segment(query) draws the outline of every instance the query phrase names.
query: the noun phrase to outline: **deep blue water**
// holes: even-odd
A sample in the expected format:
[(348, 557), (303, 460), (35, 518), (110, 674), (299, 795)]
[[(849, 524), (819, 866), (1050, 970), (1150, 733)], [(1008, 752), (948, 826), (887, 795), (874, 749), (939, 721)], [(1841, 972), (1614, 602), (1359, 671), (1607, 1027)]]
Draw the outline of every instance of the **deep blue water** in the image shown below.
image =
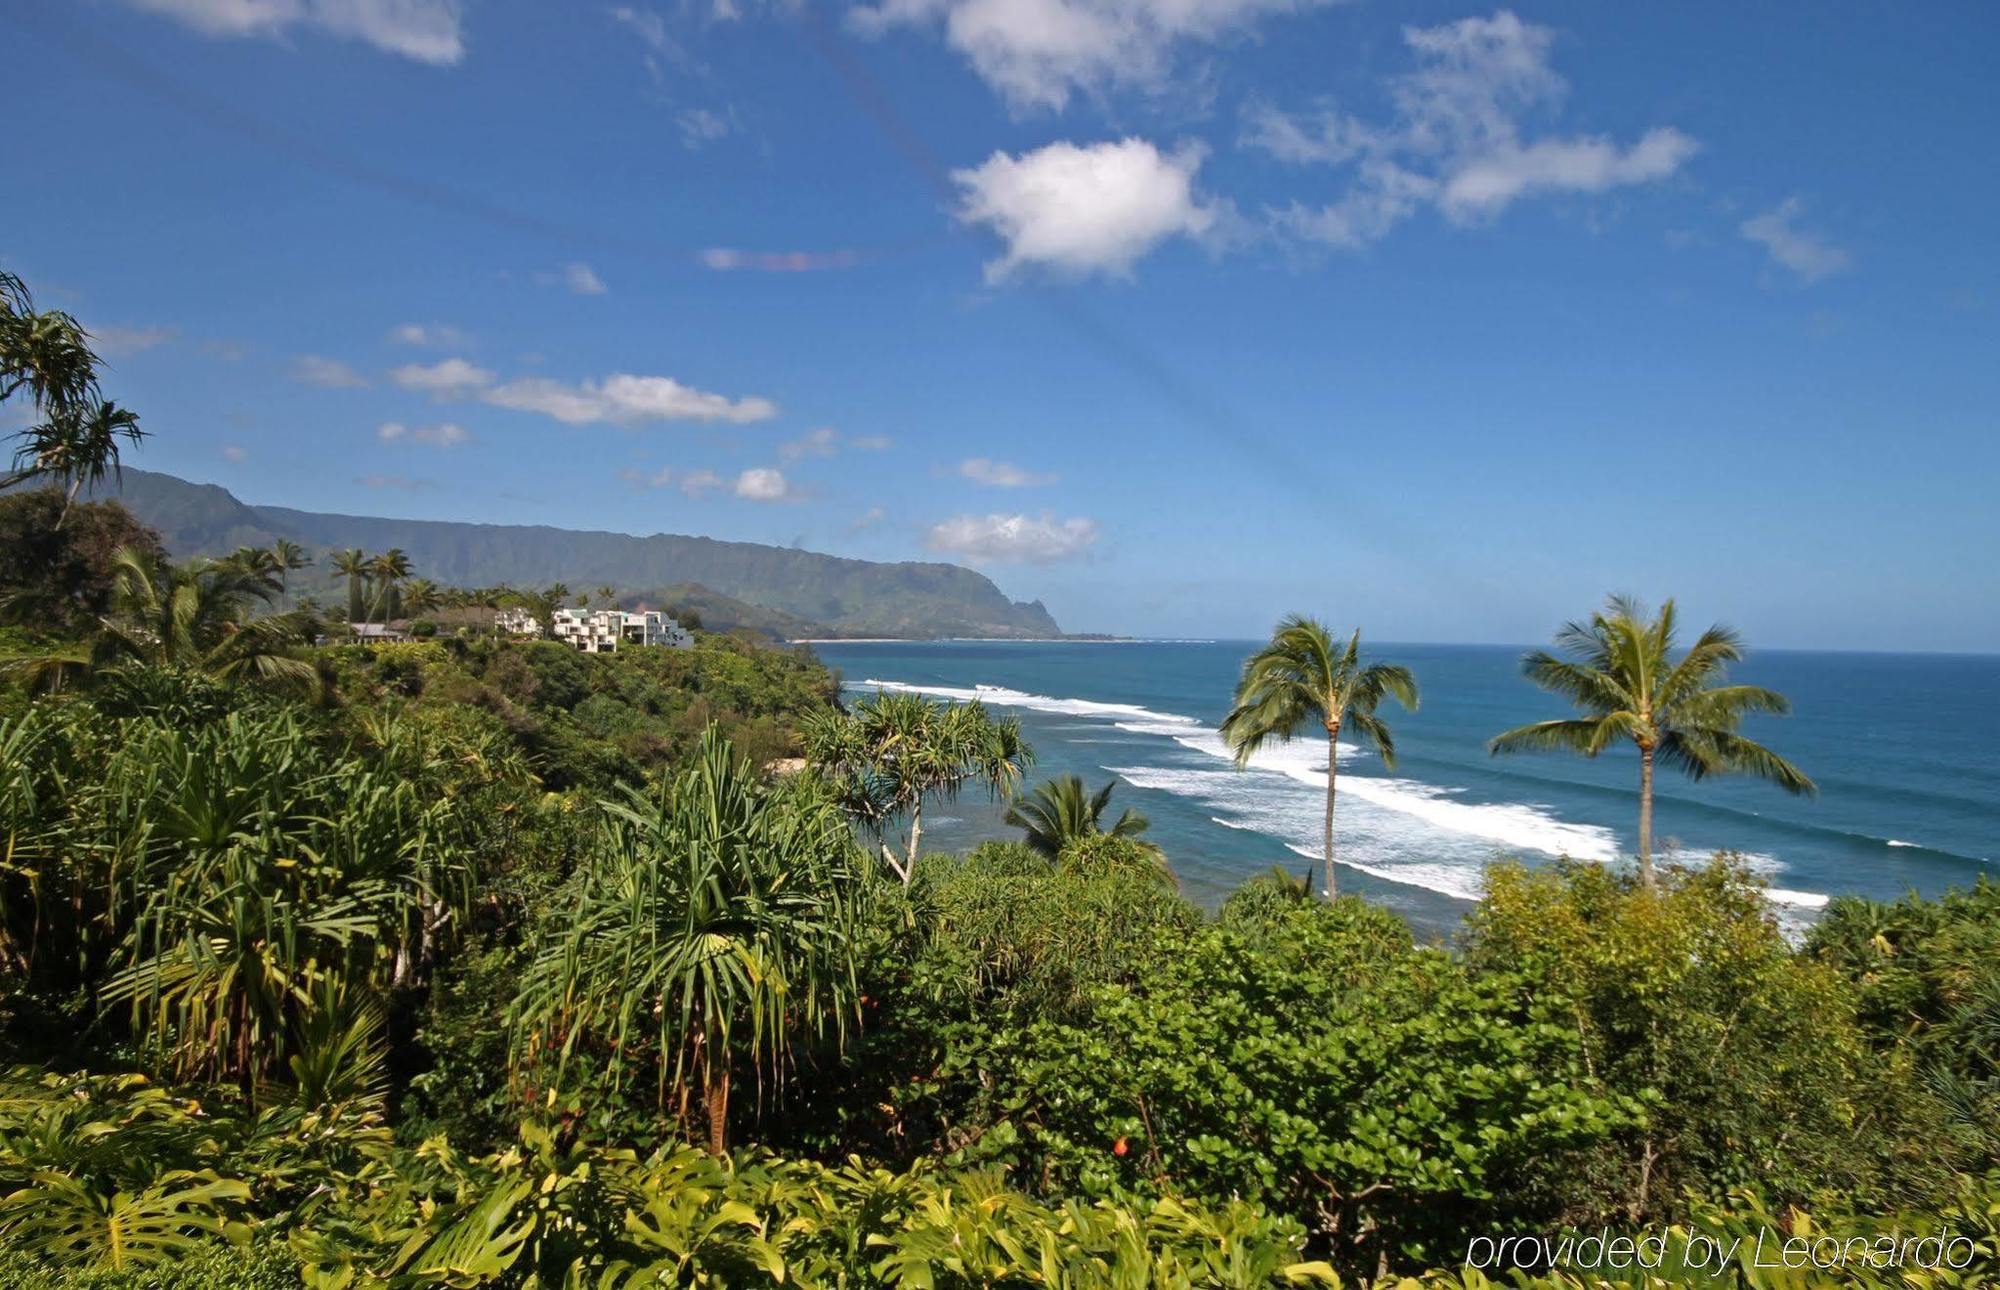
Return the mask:
[[(1700, 857), (1718, 849), (1739, 850), (1769, 883), (1781, 912), (1793, 922), (1809, 918), (1828, 895), (1853, 892), (1882, 897), (1970, 884), (2000, 856), (2000, 657), (1761, 651), (1736, 669), (1734, 679), (1775, 687), (1793, 700), (1793, 716), (1753, 719), (1745, 731), (1799, 764), (1822, 788), (1819, 798), (1794, 798), (1761, 781), (1662, 779), (1656, 799), (1656, 847)], [(1246, 877), (1281, 863), (1296, 873), (1318, 854), (1325, 744), (1309, 737), (1239, 772), (1227, 761), (1214, 728), (1226, 712), (1240, 664), (1255, 642), (996, 642), (840, 643), (813, 647), (858, 696), (880, 681), (966, 697), (975, 689), (1000, 714), (1018, 716), (1038, 756), (1029, 780), (1074, 771), (1094, 785), (1117, 778), (1113, 803), (1142, 810), (1193, 898), (1212, 904)], [(1632, 852), (1636, 819), (1636, 755), (1621, 749), (1593, 761), (1553, 753), (1491, 758), (1484, 741), (1513, 725), (1566, 714), (1563, 705), (1519, 677), (1519, 647), (1380, 644), (1372, 652), (1416, 671), (1424, 700), (1417, 714), (1386, 708), (1401, 754), (1394, 772), (1365, 750), (1342, 753), (1336, 848), (1343, 886), (1397, 910), (1425, 933), (1449, 933), (1478, 889), (1483, 866), (1500, 856), (1541, 863), (1560, 853), (1606, 861)], [(1001, 808), (976, 792), (927, 810), (925, 844), (954, 850), (984, 838), (1019, 836), (1000, 821)]]

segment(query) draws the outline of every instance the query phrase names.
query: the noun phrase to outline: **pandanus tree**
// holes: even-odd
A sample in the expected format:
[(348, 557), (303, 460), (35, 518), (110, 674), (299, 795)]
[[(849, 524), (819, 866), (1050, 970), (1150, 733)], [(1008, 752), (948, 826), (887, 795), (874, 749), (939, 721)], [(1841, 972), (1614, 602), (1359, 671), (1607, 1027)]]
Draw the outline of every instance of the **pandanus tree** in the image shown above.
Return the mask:
[(879, 834), (898, 818), (908, 818), (907, 840), (899, 857), (884, 836), (880, 848), (885, 860), (905, 886), (911, 883), (920, 851), (924, 801), (932, 795), (951, 800), (969, 784), (981, 784), (997, 797), (1011, 795), (1034, 756), (1015, 719), (995, 720), (981, 703), (940, 703), (915, 694), (884, 693), (858, 703), (851, 713), (828, 709), (810, 715), (804, 724), (805, 756), (833, 786), (842, 803), (854, 817)]
[(1095, 793), (1088, 793), (1080, 776), (1067, 773), (1036, 786), (1033, 791), (1010, 805), (1005, 814), (1005, 822), (1026, 832), (1023, 841), (1029, 848), (1052, 859), (1060, 855), (1065, 848), (1085, 838), (1102, 834), (1134, 840), (1150, 827), (1147, 818), (1127, 807), (1107, 831), (1102, 824), (1116, 781), (1108, 782)]
[(65, 500), (55, 524), (59, 529), (80, 491), (120, 472), (120, 441), (136, 445), (143, 437), (136, 415), (100, 397), (96, 367), (87, 332), (68, 314), (61, 311), (37, 312), (30, 291), (17, 276), (0, 271), (0, 403), (24, 391), (37, 410), (29, 425), (16, 434), (13, 468), (0, 482), (1, 489), (37, 478), (47, 479), (63, 491)]
[(1491, 752), (1566, 751), (1594, 758), (1610, 746), (1630, 743), (1640, 752), (1637, 864), (1643, 886), (1655, 886), (1652, 846), (1655, 771), (1661, 764), (1681, 771), (1696, 781), (1727, 772), (1765, 778), (1791, 794), (1815, 794), (1816, 785), (1793, 764), (1738, 732), (1745, 715), (1789, 713), (1789, 702), (1774, 690), (1726, 682), (1728, 666), (1744, 657), (1740, 635), (1725, 626), (1710, 626), (1682, 656), (1674, 658), (1678, 625), (1675, 602), (1669, 598), (1653, 618), (1633, 598), (1614, 596), (1587, 621), (1569, 623), (1555, 634), (1556, 652), (1536, 650), (1523, 657), (1523, 673), (1537, 685), (1572, 702), (1582, 715), (1533, 723), (1504, 732), (1490, 741)]
[(691, 1133), (704, 1127), (711, 1152), (724, 1153), (733, 1081), (742, 1074), (779, 1085), (800, 1045), (843, 1038), (858, 1003), (858, 902), (865, 891), (864, 860), (839, 807), (810, 776), (765, 787), (711, 725), (690, 768), (649, 793), (631, 789), (606, 805), (602, 832), (578, 879), (576, 903), (549, 920), (514, 1006), (514, 1076), (525, 1085), (557, 1090), (577, 1081), (616, 1088), (650, 1080), (658, 1105)]
[(1281, 621), (1268, 644), (1247, 660), (1221, 732), (1239, 767), (1245, 766), (1268, 739), (1287, 741), (1307, 725), (1318, 725), (1327, 740), (1327, 774), (1323, 818), (1323, 869), (1325, 893), (1329, 900), (1335, 895), (1334, 836), (1339, 739), (1343, 729), (1358, 735), (1377, 752), (1386, 768), (1395, 766), (1396, 751), (1390, 730), (1376, 713), (1383, 700), (1393, 698), (1413, 712), (1420, 701), (1413, 673), (1401, 665), (1366, 661), (1360, 651), (1358, 629), (1343, 645), (1322, 622), (1295, 614)]

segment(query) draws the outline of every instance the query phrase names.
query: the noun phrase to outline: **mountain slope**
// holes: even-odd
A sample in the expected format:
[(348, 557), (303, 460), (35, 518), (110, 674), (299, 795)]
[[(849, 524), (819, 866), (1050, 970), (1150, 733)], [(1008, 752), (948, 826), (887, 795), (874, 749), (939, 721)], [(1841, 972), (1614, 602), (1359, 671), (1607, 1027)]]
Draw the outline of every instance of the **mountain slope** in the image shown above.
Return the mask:
[(956, 565), (924, 562), (880, 563), (763, 545), (666, 534), (645, 537), (539, 526), (490, 525), (327, 514), (244, 504), (226, 490), (149, 471), (126, 469), (122, 489), (107, 486), (104, 495), (117, 496), (179, 556), (224, 553), (240, 545), (265, 545), (282, 536), (318, 552), (354, 546), (373, 553), (400, 546), (422, 576), (457, 586), (539, 586), (562, 580), (579, 591), (605, 585), (626, 591), (694, 584), (842, 636), (1058, 636), (1060, 629), (1039, 601), (1012, 602), (985, 576)]

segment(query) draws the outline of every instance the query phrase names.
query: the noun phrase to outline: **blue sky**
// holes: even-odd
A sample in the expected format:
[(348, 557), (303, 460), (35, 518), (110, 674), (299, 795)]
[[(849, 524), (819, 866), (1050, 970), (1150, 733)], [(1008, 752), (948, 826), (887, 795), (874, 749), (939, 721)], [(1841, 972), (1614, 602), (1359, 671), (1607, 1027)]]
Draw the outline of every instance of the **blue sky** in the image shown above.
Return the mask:
[(2000, 147), (2000, 10), (1990, 5), (1482, 5), (1291, 0), (904, 0), (805, 7), (740, 0), (543, 4), (514, 0), (93, 0), (4, 11), (10, 190), (0, 209), (0, 261), (98, 332), (112, 363), (107, 386), (153, 433), (134, 463), (228, 486), (245, 500), (358, 513), (716, 535), (882, 559), (960, 559), (1079, 630), (1250, 636), (1299, 608), (1389, 639), (1528, 641), (1620, 589), (1735, 623), (1769, 646), (2000, 650), (2000, 425)]

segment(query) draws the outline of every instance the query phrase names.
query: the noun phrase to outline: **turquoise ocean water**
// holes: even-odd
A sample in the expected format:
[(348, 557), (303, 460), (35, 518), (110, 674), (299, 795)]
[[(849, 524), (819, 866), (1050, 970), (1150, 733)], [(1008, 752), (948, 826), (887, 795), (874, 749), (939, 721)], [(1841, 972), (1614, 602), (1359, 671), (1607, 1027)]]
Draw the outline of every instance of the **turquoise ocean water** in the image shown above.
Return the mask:
[[(1798, 926), (1835, 893), (1894, 897), (1912, 888), (1930, 894), (2000, 868), (2000, 657), (1763, 651), (1735, 670), (1734, 679), (1777, 687), (1794, 702), (1792, 717), (1756, 719), (1746, 731), (1793, 760), (1822, 786), (1819, 798), (1793, 798), (1760, 781), (1663, 779), (1656, 810), (1656, 845), (1690, 857), (1735, 849), (1767, 880), (1782, 918)], [(1018, 716), (1039, 758), (1029, 781), (1065, 772), (1119, 783), (1112, 802), (1145, 812), (1191, 897), (1210, 905), (1248, 876), (1280, 863), (1296, 873), (1317, 856), (1325, 758), (1323, 739), (1275, 749), (1247, 771), (1233, 770), (1216, 732), (1250, 641), (1174, 642), (853, 642), (813, 646), (843, 677), (850, 699), (880, 688), (915, 688), (954, 698), (980, 697), (1001, 714)], [(1502, 855), (1542, 864), (1558, 854), (1607, 861), (1632, 851), (1637, 759), (1624, 751), (1592, 760), (1545, 754), (1490, 758), (1484, 743), (1496, 731), (1565, 711), (1518, 676), (1519, 647), (1380, 644), (1372, 652), (1415, 669), (1424, 695), (1418, 714), (1387, 709), (1401, 753), (1394, 772), (1362, 749), (1342, 752), (1336, 854), (1344, 887), (1397, 910), (1424, 934), (1449, 934), (1479, 889), (1483, 867)], [(925, 844), (954, 850), (985, 838), (1018, 836), (981, 793), (927, 810)]]

